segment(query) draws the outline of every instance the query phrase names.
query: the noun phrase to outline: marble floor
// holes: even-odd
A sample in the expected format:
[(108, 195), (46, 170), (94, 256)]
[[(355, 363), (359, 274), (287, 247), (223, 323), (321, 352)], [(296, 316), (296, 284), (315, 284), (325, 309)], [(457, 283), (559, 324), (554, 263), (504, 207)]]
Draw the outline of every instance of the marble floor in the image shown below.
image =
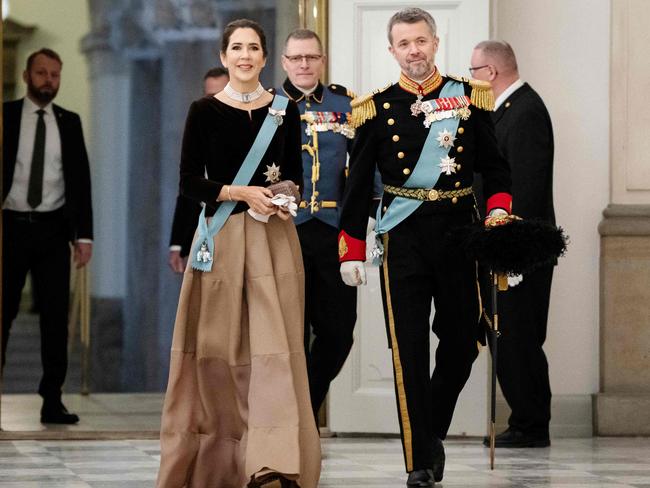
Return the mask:
[(65, 394), (62, 399), (68, 410), (79, 415), (81, 420), (78, 424), (69, 426), (63, 425), (44, 425), (40, 423), (41, 397), (35, 394), (3, 394), (1, 402), (0, 433), (0, 440), (11, 438), (57, 439), (67, 437), (99, 439), (106, 438), (157, 438), (160, 427), (160, 416), (164, 397), (163, 393), (132, 393), (124, 394), (102, 393), (89, 395), (73, 394)]
[[(538, 488), (542, 487), (565, 488), (650, 488), (650, 438), (597, 438), (593, 439), (554, 439), (551, 449), (497, 450), (496, 470), (489, 471), (488, 451), (476, 440), (450, 440), (445, 443), (448, 461), (444, 480), (436, 487), (491, 488)], [(159, 443), (155, 440), (59, 441), (0, 441), (0, 488), (153, 488), (159, 459)], [(396, 439), (348, 438), (323, 439), (323, 469), (320, 488), (368, 488), (403, 487), (405, 478), (402, 471), (400, 443)]]

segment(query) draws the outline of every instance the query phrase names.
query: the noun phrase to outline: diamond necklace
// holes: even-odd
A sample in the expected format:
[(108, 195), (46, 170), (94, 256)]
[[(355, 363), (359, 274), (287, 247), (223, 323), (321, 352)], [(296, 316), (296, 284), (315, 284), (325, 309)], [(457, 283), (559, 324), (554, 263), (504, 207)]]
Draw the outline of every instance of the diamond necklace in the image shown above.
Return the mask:
[(254, 91), (246, 93), (242, 93), (237, 91), (232, 87), (230, 83), (225, 86), (224, 91), (228, 97), (234, 100), (244, 103), (249, 103), (261, 97), (261, 96), (265, 91), (262, 85), (258, 81), (258, 86)]

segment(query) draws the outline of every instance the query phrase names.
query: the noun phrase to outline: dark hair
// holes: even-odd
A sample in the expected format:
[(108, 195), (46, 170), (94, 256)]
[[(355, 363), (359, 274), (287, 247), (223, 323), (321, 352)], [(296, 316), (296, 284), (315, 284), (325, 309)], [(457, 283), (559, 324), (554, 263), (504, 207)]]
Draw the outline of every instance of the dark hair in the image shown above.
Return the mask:
[(217, 78), (223, 76), (229, 77), (229, 74), (227, 69), (222, 67), (215, 67), (210, 69), (205, 73), (205, 74), (203, 79), (212, 78)]
[(262, 50), (264, 57), (267, 57), (268, 53), (265, 34), (260, 24), (250, 19), (237, 19), (227, 24), (222, 34), (221, 47), (221, 53), (225, 55), (229, 44), (231, 35), (238, 29), (243, 28), (249, 28), (255, 31), (259, 37)]
[(28, 72), (31, 68), (35, 58), (39, 55), (43, 55), (49, 58), (56, 60), (62, 67), (63, 63), (58, 53), (51, 49), (47, 48), (41, 48), (41, 49), (30, 54), (26, 62), (26, 69)]
[(393, 41), (392, 36), (392, 29), (395, 24), (400, 23), (414, 24), (423, 21), (427, 24), (433, 36), (436, 36), (436, 26), (435, 21), (431, 15), (426, 11), (420, 8), (414, 7), (403, 9), (395, 13), (390, 19), (388, 25), (388, 39), (391, 46)]
[(284, 46), (284, 50), (286, 53), (286, 48), (288, 44), (289, 40), (294, 39), (300, 40), (309, 39), (316, 39), (321, 53), (322, 55), (323, 49), (322, 43), (320, 38), (314, 31), (307, 29), (296, 29), (288, 35), (285, 41)]

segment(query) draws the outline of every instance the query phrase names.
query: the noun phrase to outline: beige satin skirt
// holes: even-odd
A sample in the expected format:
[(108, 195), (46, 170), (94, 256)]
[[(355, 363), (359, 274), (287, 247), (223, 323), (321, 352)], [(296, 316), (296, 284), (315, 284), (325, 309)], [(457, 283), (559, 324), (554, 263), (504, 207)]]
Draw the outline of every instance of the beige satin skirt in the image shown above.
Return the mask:
[(311, 408), (303, 345), (304, 273), (300, 248), (294, 223), (272, 216), (267, 224), (256, 221), (244, 212), (230, 217), (215, 239), (215, 254), (211, 272), (195, 271), (188, 266), (183, 279), (173, 337), (169, 378), (162, 416), (161, 437), (161, 462), (157, 484), (157, 488), (242, 488), (254, 477), (274, 471), (296, 481), (301, 488), (316, 488), (320, 474), (320, 443)]

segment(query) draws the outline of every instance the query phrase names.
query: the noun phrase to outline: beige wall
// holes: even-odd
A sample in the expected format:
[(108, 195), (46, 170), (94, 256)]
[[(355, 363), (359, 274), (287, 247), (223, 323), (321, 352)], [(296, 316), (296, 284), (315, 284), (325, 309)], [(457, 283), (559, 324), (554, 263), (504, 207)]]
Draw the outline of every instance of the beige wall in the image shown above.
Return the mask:
[(650, 139), (647, 134), (650, 121), (647, 111), (637, 109), (648, 94), (648, 80), (650, 76), (650, 58), (648, 54), (648, 46), (650, 42), (650, 30), (646, 27), (650, 14), (650, 3), (646, 0), (615, 0), (612, 10), (612, 24), (618, 27), (612, 32), (612, 52), (616, 54), (612, 59), (612, 86), (617, 88), (612, 91), (611, 105), (616, 108), (612, 114), (611, 136), (612, 140), (611, 152), (612, 166), (612, 204), (650, 204), (650, 166), (647, 161), (650, 150)]
[(90, 145), (89, 136), (89, 92), (87, 59), (80, 51), (80, 40), (90, 29), (86, 0), (66, 0), (62, 1), (42, 0), (9, 0), (9, 15), (11, 19), (22, 24), (36, 27), (34, 34), (20, 44), (17, 56), (17, 97), (23, 97), (25, 92), (22, 76), (26, 59), (30, 53), (43, 47), (51, 48), (59, 53), (64, 63), (63, 67), (61, 87), (55, 102), (65, 108), (78, 113), (81, 117), (86, 137), (86, 144)]
[(588, 394), (598, 392), (599, 284), (599, 238), (597, 226), (602, 217), (601, 212), (609, 202), (610, 189), (609, 152), (609, 84), (610, 0), (493, 0), (493, 36), (506, 40), (512, 44), (518, 58), (522, 78), (530, 83), (544, 99), (553, 120), (556, 147), (555, 158), (555, 205), (558, 222), (571, 237), (568, 255), (562, 259), (554, 277), (548, 336), (545, 348), (549, 359), (552, 388), (555, 395)]

